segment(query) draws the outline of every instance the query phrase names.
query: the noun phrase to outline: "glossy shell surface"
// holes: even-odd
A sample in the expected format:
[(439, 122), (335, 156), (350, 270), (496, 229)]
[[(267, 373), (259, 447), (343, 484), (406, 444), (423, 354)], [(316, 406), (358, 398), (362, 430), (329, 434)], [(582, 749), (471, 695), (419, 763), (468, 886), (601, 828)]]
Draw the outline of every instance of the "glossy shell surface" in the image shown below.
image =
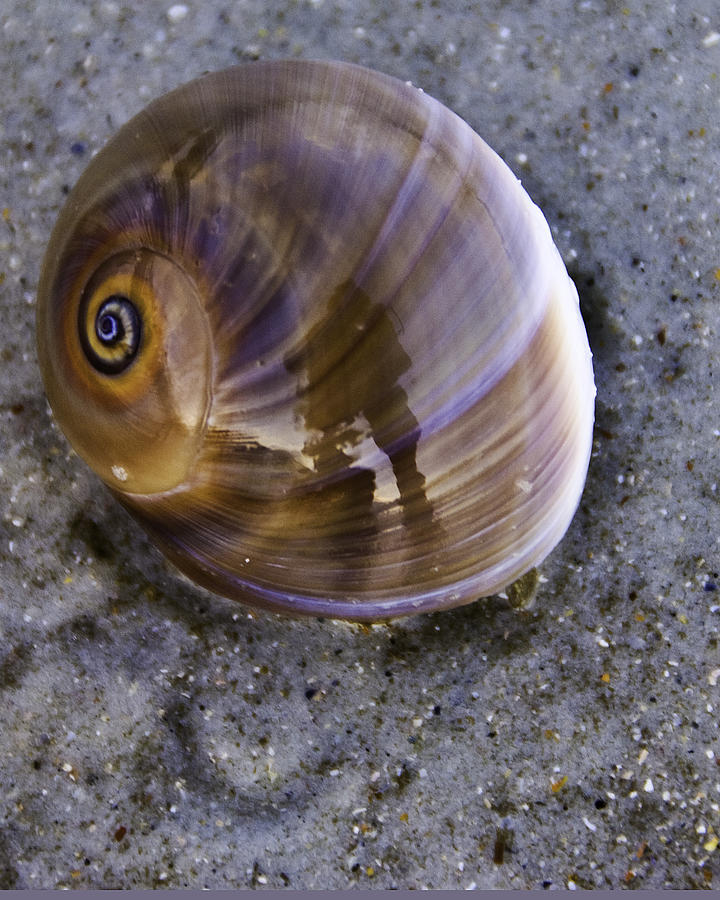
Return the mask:
[(591, 445), (594, 390), (591, 357), (576, 295), (542, 215), (504, 163), (460, 118), (420, 91), (391, 78), (346, 63), (259, 62), (205, 76), (157, 100), (130, 121), (91, 162), (63, 208), (47, 251), (38, 297), (37, 330), (40, 364), (53, 413), (71, 443), (176, 565), (191, 578), (218, 593), (278, 611), (370, 620), (459, 605), (496, 592), (542, 561), (566, 531), (582, 493)]

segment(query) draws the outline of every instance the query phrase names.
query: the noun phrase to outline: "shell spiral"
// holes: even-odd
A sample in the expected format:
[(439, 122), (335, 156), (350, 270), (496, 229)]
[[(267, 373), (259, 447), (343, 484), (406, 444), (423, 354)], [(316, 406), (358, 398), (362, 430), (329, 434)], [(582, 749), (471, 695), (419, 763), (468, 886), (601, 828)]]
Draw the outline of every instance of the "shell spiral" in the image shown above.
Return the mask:
[(54, 416), (74, 447), (182, 572), (215, 592), (278, 611), (370, 620), (454, 606), (497, 592), (541, 561), (563, 536), (579, 502), (589, 461), (595, 400), (591, 357), (576, 294), (542, 215), (498, 156), (458, 116), (412, 86), (347, 63), (257, 62), (205, 76), (161, 97), (125, 125), (89, 165), (62, 210), (47, 251), (38, 295), (37, 334), (41, 370)]

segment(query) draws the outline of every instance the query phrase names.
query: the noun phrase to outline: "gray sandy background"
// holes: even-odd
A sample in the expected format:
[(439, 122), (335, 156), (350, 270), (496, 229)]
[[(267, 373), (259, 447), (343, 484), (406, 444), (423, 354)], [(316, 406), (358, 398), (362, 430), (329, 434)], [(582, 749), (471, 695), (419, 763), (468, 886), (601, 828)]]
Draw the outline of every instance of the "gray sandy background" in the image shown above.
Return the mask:
[[(0, 887), (547, 888), (716, 888), (720, 886), (720, 696), (718, 510), (720, 259), (720, 11), (715, 0), (687, 2), (383, 0), (212, 0), (157, 3), (3, 0), (0, 4), (0, 354)], [(246, 59), (286, 57), (345, 58), (412, 81), (457, 111), (501, 153), (545, 212), (578, 289), (595, 359), (598, 392), (595, 439), (586, 492), (568, 535), (542, 567), (544, 578), (534, 610), (517, 612), (499, 598), (386, 626), (361, 627), (330, 621), (290, 621), (214, 597), (178, 577), (71, 450), (51, 421), (34, 356), (34, 301), (43, 250), (67, 189), (112, 133), (152, 98), (194, 76)]]

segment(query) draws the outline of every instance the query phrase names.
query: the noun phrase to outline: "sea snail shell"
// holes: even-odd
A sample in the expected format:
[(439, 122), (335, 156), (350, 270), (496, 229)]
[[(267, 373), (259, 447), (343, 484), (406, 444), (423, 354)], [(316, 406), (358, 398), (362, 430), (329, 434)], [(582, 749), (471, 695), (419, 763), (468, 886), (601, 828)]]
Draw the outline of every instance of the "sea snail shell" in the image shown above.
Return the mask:
[(542, 216), (500, 158), (459, 118), (419, 89), (348, 63), (256, 62), (200, 78), (159, 99), (125, 125), (86, 169), (58, 219), (44, 262), (36, 313), (39, 356), (50, 405), (70, 442), (181, 571), (213, 591), (273, 610), (367, 620), (455, 606), (496, 592), (540, 562), (561, 539), (579, 502), (590, 454), (594, 399), (591, 357), (576, 294)]

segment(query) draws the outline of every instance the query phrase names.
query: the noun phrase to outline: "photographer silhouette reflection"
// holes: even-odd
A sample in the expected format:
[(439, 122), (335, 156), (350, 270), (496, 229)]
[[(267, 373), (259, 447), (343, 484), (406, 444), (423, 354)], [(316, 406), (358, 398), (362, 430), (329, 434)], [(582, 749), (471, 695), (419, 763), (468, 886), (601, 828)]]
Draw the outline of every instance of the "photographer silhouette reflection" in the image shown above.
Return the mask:
[(375, 302), (352, 281), (346, 281), (332, 293), (321, 321), (305, 336), (302, 348), (286, 360), (287, 369), (297, 375), (302, 385), (297, 404), (308, 434), (303, 452), (312, 459), (321, 484), (328, 525), (336, 537), (347, 533), (346, 554), (351, 555), (358, 539), (369, 539), (378, 532), (375, 471), (355, 462), (353, 451), (368, 435), (389, 460), (398, 491), (403, 525), (413, 532), (434, 528), (432, 504), (427, 499), (424, 476), (418, 469), (416, 456), (422, 429), (408, 405), (408, 397), (398, 380), (413, 364), (400, 342), (387, 309)]

